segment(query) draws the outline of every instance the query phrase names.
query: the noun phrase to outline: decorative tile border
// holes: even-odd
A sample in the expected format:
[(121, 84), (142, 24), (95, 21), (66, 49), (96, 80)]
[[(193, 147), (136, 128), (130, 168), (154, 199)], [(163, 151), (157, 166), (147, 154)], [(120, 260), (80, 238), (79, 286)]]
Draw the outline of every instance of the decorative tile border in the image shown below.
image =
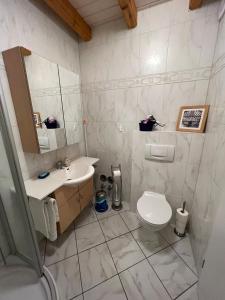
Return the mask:
[(73, 86), (61, 87), (62, 96), (63, 95), (77, 94), (81, 92), (81, 86), (82, 85), (78, 84)]
[(95, 82), (84, 84), (82, 84), (82, 91), (84, 92), (91, 91), (121, 89), (157, 85), (169, 84), (173, 83), (184, 82), (204, 80), (209, 80), (211, 72), (211, 67), (207, 67), (205, 68), (195, 69), (182, 71), (154, 74), (133, 78), (98, 82), (94, 83)]
[(41, 97), (52, 96), (61, 95), (61, 91), (62, 93), (62, 95), (68, 95), (75, 94), (79, 94), (81, 91), (80, 85), (76, 85), (78, 86), (74, 86), (62, 87), (60, 90), (60, 87), (47, 88), (45, 89), (31, 90), (31, 95), (34, 97)]
[(37, 98), (35, 97), (40, 97), (53, 96), (60, 95), (60, 87), (52, 87), (54, 88), (49, 88), (34, 90), (33, 88), (31, 91), (31, 96)]

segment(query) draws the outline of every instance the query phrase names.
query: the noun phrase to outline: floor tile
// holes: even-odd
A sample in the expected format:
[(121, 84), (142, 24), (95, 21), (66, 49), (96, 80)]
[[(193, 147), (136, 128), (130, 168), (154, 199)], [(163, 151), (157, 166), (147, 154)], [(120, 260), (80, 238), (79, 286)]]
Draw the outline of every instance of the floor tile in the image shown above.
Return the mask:
[(72, 298), (82, 293), (79, 268), (78, 260), (78, 256), (76, 255), (67, 259), (50, 266), (48, 268), (52, 274), (56, 282), (60, 296), (60, 300), (67, 300)]
[(122, 204), (122, 210), (121, 208), (120, 212), (130, 210), (130, 205), (127, 201), (123, 201)]
[(142, 227), (132, 232), (133, 235), (135, 239), (138, 243), (144, 253), (147, 257), (169, 246), (169, 245), (165, 240), (159, 233), (150, 231), (144, 227)]
[(79, 257), (81, 274), (83, 290), (85, 291), (106, 280), (117, 274), (114, 264), (106, 243), (100, 245), (96, 247), (83, 252), (79, 254)]
[(69, 257), (77, 253), (76, 243), (75, 236), (75, 232), (73, 228), (70, 228), (61, 235), (58, 237), (57, 241), (53, 242), (47, 241), (46, 251), (45, 256), (45, 263), (47, 266), (52, 264)]
[(94, 222), (94, 223), (89, 224), (81, 227), (75, 230), (76, 234), (77, 244), (78, 252), (80, 252), (88, 249), (104, 242), (105, 242), (105, 239), (103, 235), (102, 231), (98, 222)]
[(171, 246), (174, 248), (174, 249), (182, 258), (192, 270), (196, 275), (197, 273), (197, 272), (194, 259), (192, 250), (190, 242), (189, 237), (187, 237), (178, 242)]
[(137, 244), (130, 233), (124, 235), (107, 242), (111, 252), (115, 264), (118, 271), (119, 272), (120, 272), (140, 261), (145, 258), (144, 257), (144, 256)]
[(137, 217), (137, 214), (133, 212), (129, 211), (124, 211), (120, 213), (121, 216), (123, 220), (126, 224), (128, 227), (130, 231), (134, 230), (140, 227), (141, 225), (141, 224)]
[(118, 211), (113, 210), (111, 206), (111, 202), (108, 202), (108, 210), (105, 212), (101, 212), (101, 213), (96, 211), (96, 215), (99, 220), (103, 219), (110, 216), (117, 215), (118, 213)]
[(129, 231), (127, 227), (123, 221), (119, 214), (100, 220), (99, 221), (99, 222), (104, 233), (105, 237), (107, 241), (119, 236)]
[(179, 297), (178, 296), (177, 300), (198, 300), (198, 293), (197, 291), (198, 287), (196, 283), (193, 287), (192, 287)]
[(98, 220), (97, 219), (96, 215), (92, 206), (91, 205), (87, 207), (82, 211), (82, 212), (78, 218), (76, 219), (75, 224), (75, 228), (81, 227), (81, 226), (89, 224), (94, 222)]
[(84, 294), (84, 300), (125, 300), (127, 299), (125, 294), (118, 276), (116, 276), (112, 278), (94, 288), (85, 293)]
[(173, 249), (169, 247), (148, 258), (149, 262), (153, 267), (162, 282), (173, 299), (174, 299), (178, 296), (197, 281), (197, 277), (194, 274), (186, 265)]
[(163, 300), (170, 300), (170, 298), (162, 284), (147, 261), (146, 260), (139, 263), (134, 266), (123, 272), (119, 275), (121, 279), (123, 287), (124, 287), (128, 300), (142, 300), (146, 299)]
[(177, 236), (174, 232), (174, 227), (170, 225), (167, 226), (167, 227), (160, 231), (160, 233), (166, 240), (169, 244), (172, 244), (180, 240), (181, 240), (181, 238)]

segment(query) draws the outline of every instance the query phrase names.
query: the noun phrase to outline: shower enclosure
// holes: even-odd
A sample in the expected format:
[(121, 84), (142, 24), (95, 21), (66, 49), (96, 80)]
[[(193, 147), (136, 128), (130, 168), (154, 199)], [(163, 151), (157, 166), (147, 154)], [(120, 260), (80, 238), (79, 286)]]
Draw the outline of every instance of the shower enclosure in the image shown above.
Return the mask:
[(9, 120), (7, 109), (0, 82), (0, 288), (1, 300), (25, 299), (25, 298), (54, 300), (58, 298), (56, 286), (54, 280), (46, 267), (43, 265), (31, 216), (28, 205), (28, 200), (26, 195), (20, 167)]

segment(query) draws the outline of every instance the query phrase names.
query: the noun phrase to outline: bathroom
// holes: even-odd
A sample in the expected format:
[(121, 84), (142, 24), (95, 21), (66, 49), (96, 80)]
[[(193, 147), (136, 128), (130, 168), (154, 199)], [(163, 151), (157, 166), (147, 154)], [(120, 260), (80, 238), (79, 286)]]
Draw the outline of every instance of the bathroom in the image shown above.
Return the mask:
[[(0, 0), (0, 237), (0, 300), (28, 299), (79, 300), (141, 300), (145, 299), (160, 300), (223, 300), (225, 292), (223, 281), (225, 270), (223, 255), (225, 250), (224, 235), (225, 192), (224, 187), (225, 119), (225, 0), (52, 0)], [(184, 112), (201, 111), (197, 129), (184, 122)], [(147, 128), (150, 123), (154, 123), (151, 129)]]

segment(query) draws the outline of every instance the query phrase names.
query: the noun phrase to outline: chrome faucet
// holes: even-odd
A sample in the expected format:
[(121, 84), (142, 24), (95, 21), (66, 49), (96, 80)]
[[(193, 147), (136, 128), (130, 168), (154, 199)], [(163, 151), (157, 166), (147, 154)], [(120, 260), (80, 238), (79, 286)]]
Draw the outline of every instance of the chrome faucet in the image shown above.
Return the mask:
[(64, 168), (64, 164), (62, 160), (60, 160), (56, 162), (56, 169), (63, 169)]
[(56, 168), (59, 169), (63, 169), (64, 167), (68, 168), (70, 166), (71, 162), (69, 158), (65, 158), (64, 161), (60, 160), (56, 162)]

